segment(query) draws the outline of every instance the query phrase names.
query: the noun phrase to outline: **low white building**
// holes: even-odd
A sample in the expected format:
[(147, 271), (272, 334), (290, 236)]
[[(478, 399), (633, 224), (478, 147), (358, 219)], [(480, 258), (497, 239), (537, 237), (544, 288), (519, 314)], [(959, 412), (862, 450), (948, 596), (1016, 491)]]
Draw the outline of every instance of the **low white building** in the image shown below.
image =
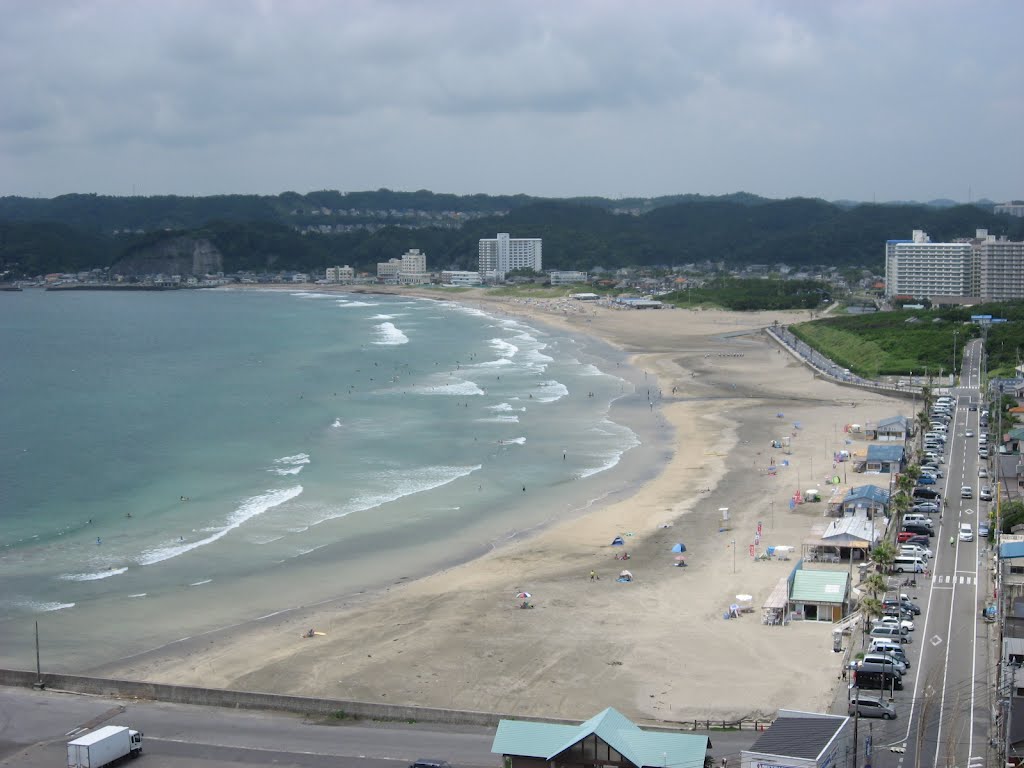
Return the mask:
[(387, 283), (397, 283), (405, 285), (414, 285), (428, 283), (430, 279), (426, 269), (426, 255), (418, 249), (409, 249), (400, 259), (392, 258), (385, 262), (377, 263), (377, 275), (379, 279)]
[(588, 273), (579, 271), (552, 271), (549, 273), (550, 281), (552, 286), (559, 285), (565, 285), (586, 283), (588, 279)]
[(477, 286), (482, 284), (482, 280), (479, 272), (459, 270), (443, 270), (440, 275), (441, 283), (445, 285), (460, 286)]

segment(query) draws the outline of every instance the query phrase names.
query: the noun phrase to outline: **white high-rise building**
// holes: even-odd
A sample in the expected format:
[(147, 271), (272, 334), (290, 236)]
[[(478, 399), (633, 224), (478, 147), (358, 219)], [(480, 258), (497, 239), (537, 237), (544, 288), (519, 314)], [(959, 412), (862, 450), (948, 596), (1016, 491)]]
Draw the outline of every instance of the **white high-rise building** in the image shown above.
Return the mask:
[(977, 291), (976, 295), (985, 301), (1011, 300), (1024, 298), (1024, 242), (1017, 242), (989, 235), (987, 230), (979, 229), (976, 233), (976, 239), (971, 243), (974, 249), (976, 264), (975, 268)]
[(344, 267), (339, 266), (329, 267), (326, 269), (325, 276), (326, 281), (332, 283), (351, 283), (354, 279), (354, 269), (346, 264)]
[(914, 230), (911, 240), (889, 240), (886, 244), (886, 296), (908, 296), (921, 298), (939, 296), (954, 296), (967, 297), (975, 295), (973, 281), (974, 250), (970, 242), (933, 243), (923, 230)]
[(429, 282), (429, 274), (426, 268), (426, 255), (418, 249), (410, 249), (400, 259), (392, 258), (385, 262), (377, 262), (377, 274), (379, 279), (389, 283), (398, 283), (408, 285), (424, 284)]
[(483, 280), (504, 280), (507, 273), (517, 269), (530, 269), (537, 272), (542, 272), (542, 238), (510, 238), (509, 233), (499, 233), (495, 239), (479, 239), (479, 271)]

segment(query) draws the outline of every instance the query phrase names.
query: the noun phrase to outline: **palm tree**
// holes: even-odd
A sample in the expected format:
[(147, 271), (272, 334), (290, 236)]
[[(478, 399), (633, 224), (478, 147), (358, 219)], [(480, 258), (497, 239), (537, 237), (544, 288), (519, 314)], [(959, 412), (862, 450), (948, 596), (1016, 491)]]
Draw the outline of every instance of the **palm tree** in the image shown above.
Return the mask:
[(881, 601), (875, 597), (866, 597), (861, 602), (861, 611), (863, 618), (863, 622), (864, 644), (866, 644), (866, 638), (873, 620), (884, 615), (884, 609)]
[(887, 541), (882, 541), (876, 546), (872, 552), (872, 558), (878, 566), (878, 570), (882, 573), (887, 573), (891, 567), (895, 558), (895, 549), (892, 543)]
[(875, 572), (866, 578), (863, 585), (872, 598), (877, 598), (880, 593), (883, 594), (887, 591), (888, 585), (885, 577), (881, 573)]

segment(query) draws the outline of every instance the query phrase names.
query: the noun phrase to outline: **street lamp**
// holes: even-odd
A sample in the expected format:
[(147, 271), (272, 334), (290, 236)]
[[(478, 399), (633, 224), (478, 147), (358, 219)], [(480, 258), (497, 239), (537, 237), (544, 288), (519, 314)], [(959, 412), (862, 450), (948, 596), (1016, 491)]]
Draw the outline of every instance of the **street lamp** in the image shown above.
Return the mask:
[(958, 330), (954, 329), (953, 334), (953, 356), (951, 373), (955, 384), (956, 376), (956, 343), (958, 334)]

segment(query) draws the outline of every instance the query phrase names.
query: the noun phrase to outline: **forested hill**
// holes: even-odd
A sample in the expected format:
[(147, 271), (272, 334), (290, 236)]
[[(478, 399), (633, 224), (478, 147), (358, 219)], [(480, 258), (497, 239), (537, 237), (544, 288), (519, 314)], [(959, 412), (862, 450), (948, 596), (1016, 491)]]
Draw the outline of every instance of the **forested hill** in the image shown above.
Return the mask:
[(723, 197), (682, 196), (644, 200), (544, 200), (522, 196), (463, 196), (383, 191), (360, 193), (319, 192), (306, 195), (287, 193), (274, 197), (235, 195), (211, 197), (114, 197), (70, 195), (52, 199), (0, 198), (0, 271), (12, 277), (113, 266), (166, 239), (187, 236), (206, 239), (222, 253), (225, 272), (299, 269), (316, 272), (340, 263), (373, 272), (376, 264), (416, 247), (427, 253), (430, 269), (477, 268), (477, 239), (508, 231), (514, 237), (543, 237), (545, 269), (582, 269), (720, 262), (728, 266), (757, 263), (858, 265), (881, 270), (886, 239), (909, 237), (913, 229), (924, 229), (936, 240), (973, 236), (977, 227), (1024, 240), (1024, 221), (971, 206), (942, 208), (904, 205), (841, 206), (810, 199), (769, 200), (742, 193)]

